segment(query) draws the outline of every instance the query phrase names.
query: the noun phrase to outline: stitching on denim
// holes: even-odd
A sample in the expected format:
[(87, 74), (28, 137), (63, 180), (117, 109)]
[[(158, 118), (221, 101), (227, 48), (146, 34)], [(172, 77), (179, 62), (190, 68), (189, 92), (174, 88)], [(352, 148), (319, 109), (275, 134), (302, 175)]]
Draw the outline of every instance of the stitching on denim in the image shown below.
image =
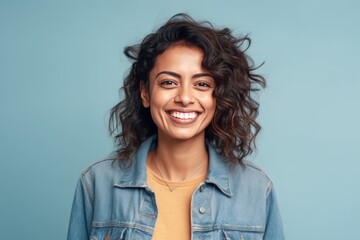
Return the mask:
[(93, 222), (92, 225), (93, 228), (113, 227), (125, 228), (129, 228), (139, 230), (152, 234), (153, 232), (153, 228), (148, 226), (136, 223), (118, 222)]
[(87, 180), (85, 175), (82, 176), (82, 180), (81, 182), (84, 187), (84, 190), (88, 200), (93, 211), (93, 209), (94, 199), (92, 194), (91, 193), (91, 189), (89, 184)]
[[(232, 193), (230, 189), (228, 187), (229, 191), (228, 191), (222, 187), (222, 185), (217, 184), (217, 182), (212, 179), (208, 179), (208, 177), (205, 181), (205, 182), (215, 186), (216, 188), (220, 190), (221, 193), (228, 197), (232, 197)], [(228, 181), (226, 182), (229, 182), (229, 178)], [(227, 185), (229, 186), (228, 183)]]
[(262, 174), (270, 181), (272, 181), (270, 177), (259, 167), (253, 163), (249, 161), (245, 160), (243, 162), (245, 166), (252, 168), (258, 171)]
[(134, 220), (136, 222), (138, 222), (140, 218), (139, 214), (141, 213), (141, 210), (143, 206), (145, 199), (144, 201), (145, 197), (144, 194), (146, 194), (142, 191), (141, 190), (140, 197), (141, 198), (138, 211), (136, 213)]
[(195, 225), (191, 228), (195, 231), (201, 232), (202, 231), (224, 230), (233, 231), (253, 232), (256, 233), (263, 233), (264, 231), (264, 227), (262, 226), (243, 226), (225, 225), (207, 225), (203, 226), (197, 225)]
[(103, 162), (108, 161), (114, 161), (110, 158), (106, 158), (95, 162), (88, 167), (84, 170), (83, 169), (82, 175), (84, 175), (88, 173), (92, 167)]
[(273, 183), (270, 181), (267, 186), (266, 189), (266, 197), (267, 199), (269, 195), (273, 188)]

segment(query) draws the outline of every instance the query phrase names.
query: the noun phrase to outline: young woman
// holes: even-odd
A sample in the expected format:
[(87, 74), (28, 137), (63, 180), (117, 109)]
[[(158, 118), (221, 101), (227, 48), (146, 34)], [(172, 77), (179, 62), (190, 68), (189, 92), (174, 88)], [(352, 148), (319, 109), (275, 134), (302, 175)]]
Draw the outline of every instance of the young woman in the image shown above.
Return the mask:
[(280, 240), (284, 238), (273, 184), (266, 174), (244, 158), (253, 151), (255, 138), (261, 127), (255, 120), (258, 113), (258, 104), (252, 97), (254, 91), (266, 84), (264, 78), (254, 73), (255, 67), (242, 48), (251, 41), (248, 37), (235, 38), (229, 29), (216, 29), (208, 22), (196, 22), (187, 15), (179, 14), (172, 18), (155, 32), (145, 37), (141, 44), (125, 48), (125, 54), (134, 62), (124, 84), (125, 98), (112, 109), (110, 120), (110, 132), (114, 135), (118, 148), (113, 156), (92, 165), (82, 173), (76, 189), (68, 234), (68, 240), (95, 239), (167, 239), (232, 239), (249, 240), (253, 239)]

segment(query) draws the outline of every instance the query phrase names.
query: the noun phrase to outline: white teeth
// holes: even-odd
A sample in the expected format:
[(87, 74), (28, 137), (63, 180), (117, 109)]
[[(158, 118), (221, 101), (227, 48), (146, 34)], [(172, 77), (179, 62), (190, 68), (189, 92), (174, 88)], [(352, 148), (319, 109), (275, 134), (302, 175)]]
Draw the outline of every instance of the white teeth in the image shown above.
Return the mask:
[(184, 113), (185, 112), (170, 112), (170, 115), (173, 117), (181, 119), (193, 119), (198, 115), (194, 112)]

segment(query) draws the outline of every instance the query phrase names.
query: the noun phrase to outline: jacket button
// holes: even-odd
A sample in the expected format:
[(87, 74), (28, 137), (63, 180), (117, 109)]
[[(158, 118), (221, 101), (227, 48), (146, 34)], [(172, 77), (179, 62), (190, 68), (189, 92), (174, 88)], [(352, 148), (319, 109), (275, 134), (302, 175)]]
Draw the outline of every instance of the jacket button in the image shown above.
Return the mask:
[(200, 207), (199, 212), (202, 214), (204, 214), (206, 211), (207, 210), (203, 207)]
[(203, 192), (205, 189), (205, 184), (203, 184), (202, 186), (201, 184), (200, 191), (201, 192)]

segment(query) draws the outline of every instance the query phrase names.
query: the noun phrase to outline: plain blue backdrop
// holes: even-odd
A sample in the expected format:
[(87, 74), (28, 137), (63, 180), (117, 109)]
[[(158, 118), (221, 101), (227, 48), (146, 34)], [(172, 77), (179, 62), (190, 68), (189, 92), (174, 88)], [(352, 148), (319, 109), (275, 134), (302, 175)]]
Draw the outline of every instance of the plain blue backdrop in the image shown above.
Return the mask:
[(249, 53), (258, 64), (266, 62), (257, 72), (267, 77), (268, 87), (260, 94), (261, 110), (259, 120), (263, 127), (258, 143), (258, 150), (250, 159), (263, 167), (275, 182), (284, 223), (287, 239), (295, 240), (310, 239), (319, 240), (359, 239), (358, 232), (360, 221), (360, 152), (359, 142), (360, 64), (360, 1), (307, 0), (303, 1), (130, 1), (96, 1), (0, 0), (0, 217), (1, 239), (65, 239), (74, 189), (79, 175), (84, 168), (113, 150), (113, 143), (107, 132), (107, 121), (110, 108), (119, 100), (118, 89), (121, 85), (124, 74), (130, 65), (122, 53), (124, 46), (136, 43), (174, 14), (185, 11), (198, 20), (209, 20), (219, 27), (228, 26), (237, 34), (249, 34), (253, 41)]

